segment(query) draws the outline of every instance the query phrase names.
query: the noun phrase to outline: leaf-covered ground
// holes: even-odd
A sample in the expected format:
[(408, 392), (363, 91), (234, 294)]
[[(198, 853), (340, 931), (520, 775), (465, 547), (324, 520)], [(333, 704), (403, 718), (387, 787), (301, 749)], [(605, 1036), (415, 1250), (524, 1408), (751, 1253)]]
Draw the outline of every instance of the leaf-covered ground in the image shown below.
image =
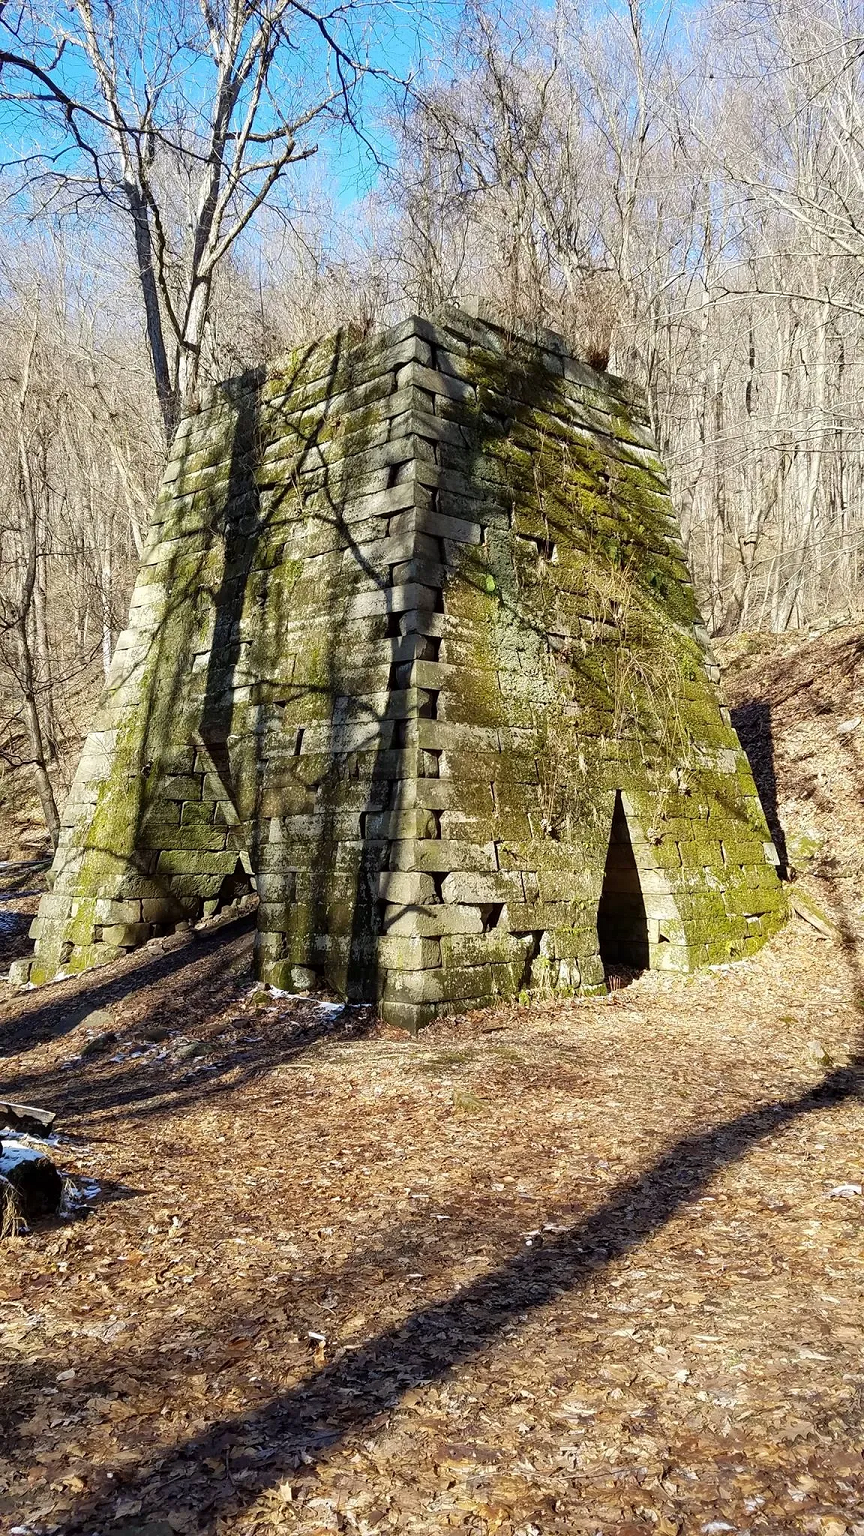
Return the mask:
[[(102, 974), (9, 999), (0, 1009), (7, 1095), (58, 1109), (57, 1160), (90, 1195), (86, 1218), (46, 1226), (0, 1247), (4, 1381), (0, 1529), (152, 1536), (294, 1532), (658, 1533), (737, 1532), (864, 1536), (864, 1196), (861, 1044), (864, 958), (860, 887), (850, 872), (861, 852), (857, 727), (837, 733), (864, 703), (854, 667), (786, 726), (776, 690), (813, 659), (804, 647), (778, 660), (738, 658), (730, 678), (735, 703), (772, 702), (775, 812), (791, 843), (801, 827), (817, 851), (796, 856), (806, 885), (838, 927), (832, 942), (797, 920), (753, 961), (689, 978), (646, 977), (610, 998), (477, 1014), (410, 1038), (377, 1028), (368, 1010), (256, 996), (249, 971), (250, 919), (212, 934), (163, 940)], [(106, 1009), (117, 1040), (88, 1055), (85, 1009)], [(809, 798), (801, 752), (816, 750)], [(856, 632), (819, 643), (830, 646), (859, 644)]]

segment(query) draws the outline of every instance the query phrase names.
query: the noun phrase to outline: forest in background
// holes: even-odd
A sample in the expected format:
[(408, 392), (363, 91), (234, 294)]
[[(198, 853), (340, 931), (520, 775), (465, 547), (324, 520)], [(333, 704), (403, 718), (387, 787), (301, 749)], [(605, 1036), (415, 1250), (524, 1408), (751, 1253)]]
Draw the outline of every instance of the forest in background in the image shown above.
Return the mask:
[(348, 321), (371, 327), (475, 293), (494, 295), (505, 319), (538, 321), (564, 333), (577, 353), (645, 385), (707, 621), (713, 633), (819, 626), (829, 614), (860, 612), (864, 536), (860, 334), (864, 309), (864, 43), (859, 8), (844, 0), (709, 0), (701, 5), (615, 0), (495, 9), (473, 0), (466, 10), (363, 0), (318, 9), (288, 0), (161, 0), (145, 5), (86, 0), (58, 8), (0, 2), (0, 594), (0, 798), (20, 800), (24, 775), (53, 834), (63, 789), (124, 617), (147, 517), (176, 420), (209, 380), (240, 372)]

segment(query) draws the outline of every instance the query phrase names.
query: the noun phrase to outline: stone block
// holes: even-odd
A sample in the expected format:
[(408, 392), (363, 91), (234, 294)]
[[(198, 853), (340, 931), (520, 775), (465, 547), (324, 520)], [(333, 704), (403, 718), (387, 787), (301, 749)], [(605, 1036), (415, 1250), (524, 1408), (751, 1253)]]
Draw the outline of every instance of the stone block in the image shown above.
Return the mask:
[(417, 1003), (383, 998), (378, 1006), (379, 1015), (385, 1023), (392, 1027), (404, 1029), (410, 1033), (414, 1034), (433, 1021), (439, 1011), (438, 1006), (434, 1003)]
[(460, 518), (445, 516), (429, 508), (411, 508), (391, 519), (390, 527), (392, 534), (407, 535), (413, 532), (435, 538), (449, 539), (455, 543), (476, 545), (481, 543), (483, 530), (480, 523)]
[(437, 937), (447, 934), (480, 934), (483, 930), (483, 920), (480, 908), (476, 906), (443, 903), (436, 906), (406, 906), (390, 903), (385, 908), (382, 920), (384, 930), (387, 934), (413, 936)]
[(422, 748), (450, 752), (469, 751), (490, 754), (500, 752), (499, 734), (496, 727), (446, 723), (431, 719), (424, 719), (416, 721), (416, 743)]
[(507, 903), (505, 909), (507, 926), (513, 933), (523, 933), (540, 931), (565, 923), (572, 915), (572, 905), (562, 902), (527, 902), (519, 900), (514, 900)]
[(448, 874), (442, 882), (442, 898), (445, 903), (466, 904), (494, 904), (524, 900), (524, 891), (521, 873), (516, 871), (485, 873), (461, 872)]
[(200, 850), (210, 852), (219, 852), (226, 847), (227, 830), (225, 826), (212, 826), (206, 823), (189, 822), (184, 825), (150, 823), (142, 831), (139, 837), (139, 847), (150, 849)]
[(408, 783), (405, 787), (405, 795), (411, 797), (411, 803), (432, 810), (451, 811), (473, 816), (488, 821), (500, 799), (497, 790), (493, 797), (491, 783), (465, 782), (435, 778), (431, 779), (419, 778)]
[(536, 757), (532, 753), (512, 752), (503, 753), (497, 750), (474, 749), (470, 743), (463, 746), (446, 748), (441, 751), (440, 764), (440, 777), (463, 783), (480, 783), (487, 785), (493, 783), (538, 784), (539, 777)]
[(645, 913), (648, 918), (661, 920), (678, 918), (680, 914), (677, 901), (673, 895), (662, 895), (658, 893), (650, 893), (645, 896), (644, 903)]
[(445, 968), (387, 973), (384, 995), (386, 1001), (429, 1003), (467, 999), (491, 999), (495, 994), (495, 985), (491, 967), (486, 964), (468, 968)]
[(554, 871), (567, 872), (571, 877), (581, 875), (586, 863), (584, 847), (580, 844), (552, 839), (548, 837), (536, 837), (523, 843), (511, 838), (502, 841), (499, 847), (499, 858), (502, 869), (531, 869), (539, 874)]
[[(39, 916), (44, 919), (50, 921), (64, 918), (69, 915), (71, 904), (71, 899), (68, 893), (55, 893), (50, 891), (41, 897), (39, 905)], [(136, 903), (135, 911), (137, 916), (139, 910)]]
[(183, 803), (181, 807), (180, 822), (181, 826), (199, 826), (204, 825), (208, 826), (212, 824), (214, 817), (214, 803), (210, 801), (196, 800)]
[(459, 401), (473, 401), (476, 394), (475, 386), (451, 375), (417, 364), (407, 365), (397, 377), (398, 388), (412, 385), (436, 395)]
[[(458, 811), (444, 810), (440, 817), (440, 834), (442, 838), (476, 843), (485, 834), (491, 834), (497, 844), (507, 844), (514, 842), (525, 844), (532, 840), (532, 827), (528, 812), (504, 811), (491, 816), (487, 812), (471, 815)], [(502, 868), (506, 861), (501, 857)]]
[(169, 897), (161, 898), (144, 898), (141, 902), (141, 920), (148, 925), (167, 925), (177, 921), (182, 911), (182, 906), (177, 899)]
[(393, 840), (422, 839), (435, 836), (437, 825), (435, 816), (425, 809), (408, 809), (366, 815), (365, 834), (373, 838), (380, 837)]
[(27, 986), (30, 981), (31, 971), (33, 961), (29, 958), (22, 958), (12, 962), (9, 969), (8, 978), (10, 986), (20, 988)]
[(496, 867), (495, 845), (491, 843), (483, 847), (466, 843), (433, 839), (408, 839), (391, 843), (390, 866), (396, 869), (416, 870), (448, 874), (453, 871), (463, 870), (474, 871), (494, 871)]
[(407, 587), (416, 582), (423, 588), (440, 589), (447, 583), (449, 575), (448, 566), (438, 561), (432, 561), (419, 556), (393, 565), (392, 572), (394, 587)]
[(650, 958), (651, 968), (655, 970), (689, 972), (693, 967), (693, 952), (689, 945), (671, 942), (659, 944), (651, 949)]
[(546, 870), (537, 871), (535, 876), (538, 898), (543, 902), (553, 904), (573, 899), (576, 893), (584, 889), (586, 895), (596, 903), (599, 899), (602, 886), (603, 870), (595, 867), (589, 878), (585, 879), (581, 871), (578, 881), (574, 876), (574, 871)]
[[(79, 974), (87, 970), (110, 964), (123, 956), (126, 950), (107, 943), (96, 942), (76, 946), (67, 960), (62, 964), (65, 974)], [(34, 965), (30, 980), (36, 979), (33, 973), (36, 969)], [(40, 982), (48, 979), (44, 975), (40, 977)]]
[(256, 886), (260, 901), (264, 903), (281, 903), (288, 902), (294, 899), (297, 882), (296, 874), (292, 871), (265, 871), (259, 870), (256, 874)]
[(149, 923), (133, 923), (104, 925), (102, 929), (102, 939), (103, 943), (121, 948), (133, 948), (145, 942), (150, 936), (152, 931)]
[(313, 990), (320, 984), (321, 978), (318, 972), (313, 968), (288, 961), (276, 961), (263, 964), (261, 978), (265, 983), (288, 993), (304, 994)]
[(531, 941), (529, 937), (512, 935), (505, 933), (492, 932), (478, 935), (447, 935), (441, 938), (441, 963), (445, 968), (485, 966), (503, 962), (524, 963), (530, 951)]
[(201, 798), (202, 782), (198, 775), (189, 774), (185, 775), (168, 776), (160, 785), (160, 797), (168, 801), (192, 801)]
[(266, 902), (260, 900), (257, 912), (257, 933), (283, 933), (288, 931), (290, 927), (290, 903), (286, 901)]
[(389, 869), (381, 870), (378, 881), (378, 893), (380, 898), (388, 902), (402, 905), (423, 904), (436, 901), (436, 891), (434, 879), (427, 873)]
[[(142, 916), (142, 906), (140, 900), (118, 900), (107, 898), (97, 898), (95, 908), (95, 921), (104, 924), (135, 924), (140, 923)], [(43, 906), (40, 902), (40, 913)]]
[(423, 970), (442, 965), (442, 945), (437, 939), (428, 937), (397, 935), (389, 933), (378, 940), (378, 960), (381, 965), (399, 971)]
[(272, 822), (269, 831), (269, 842), (309, 842), (318, 843), (357, 839), (361, 837), (361, 814), (356, 812), (329, 812), (323, 809), (316, 814), (298, 815), (287, 815), (278, 819), (274, 818), (276, 833)]
[(576, 959), (584, 952), (584, 940), (581, 931), (563, 927), (555, 930), (548, 929), (543, 933), (540, 943), (540, 957), (560, 961)]
[(237, 860), (236, 852), (232, 850), (223, 853), (180, 850), (165, 850), (158, 855), (157, 870), (160, 876), (188, 875), (194, 877), (202, 877), (228, 874), (233, 873)]

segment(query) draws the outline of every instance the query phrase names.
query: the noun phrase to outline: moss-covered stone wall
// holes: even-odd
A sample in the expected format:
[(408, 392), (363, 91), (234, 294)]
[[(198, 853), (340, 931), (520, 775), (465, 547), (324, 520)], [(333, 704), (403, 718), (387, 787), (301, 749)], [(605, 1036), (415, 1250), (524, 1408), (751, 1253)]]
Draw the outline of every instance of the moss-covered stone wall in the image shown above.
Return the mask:
[(674, 511), (639, 394), (571, 358), (557, 336), (505, 333), (478, 304), (362, 339), (346, 332), (291, 355), (272, 371), (224, 384), (179, 429), (96, 727), (88, 739), (65, 813), (52, 884), (34, 924), (35, 956), (17, 974), (36, 983), (108, 961), (180, 920), (210, 914), (248, 880), (259, 892), (257, 962), (262, 979), (291, 990), (321, 979), (353, 1000), (377, 1000), (385, 1018), (413, 1027), (437, 1014), (528, 990), (569, 992), (605, 984), (596, 921), (616, 800), (625, 815), (645, 908), (650, 965), (684, 969), (752, 953), (786, 913), (772, 846), (747, 762), (716, 692), (717, 674), (695, 604)]

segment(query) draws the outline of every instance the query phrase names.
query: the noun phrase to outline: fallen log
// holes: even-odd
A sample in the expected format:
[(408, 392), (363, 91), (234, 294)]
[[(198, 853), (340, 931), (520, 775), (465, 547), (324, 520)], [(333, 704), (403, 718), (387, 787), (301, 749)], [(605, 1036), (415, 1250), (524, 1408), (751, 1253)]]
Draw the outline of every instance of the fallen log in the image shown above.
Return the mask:
[(49, 1133), (53, 1127), (56, 1119), (56, 1113), (31, 1106), (0, 1100), (0, 1123), (13, 1130), (22, 1131), (38, 1135)]

